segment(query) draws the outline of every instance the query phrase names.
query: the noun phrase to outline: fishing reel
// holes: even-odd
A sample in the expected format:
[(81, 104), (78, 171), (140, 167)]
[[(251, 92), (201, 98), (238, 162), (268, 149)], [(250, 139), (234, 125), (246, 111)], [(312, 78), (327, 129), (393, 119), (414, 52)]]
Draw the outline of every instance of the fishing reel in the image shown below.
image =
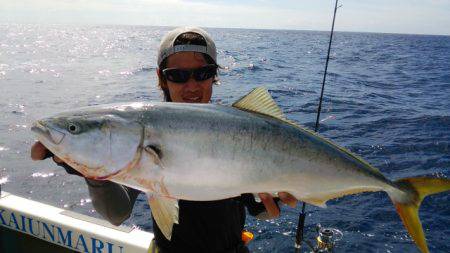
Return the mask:
[(337, 242), (341, 240), (343, 236), (343, 233), (339, 230), (334, 228), (330, 228), (322, 227), (319, 223), (317, 226), (317, 231), (318, 235), (316, 238), (316, 243), (315, 252), (325, 253), (326, 252), (332, 252), (336, 243)]
[[(343, 233), (339, 230), (334, 228), (324, 227), (322, 227), (319, 223), (316, 228), (317, 234), (316, 241), (316, 245), (314, 245), (310, 242), (305, 240), (305, 244), (309, 247), (312, 253), (329, 253), (333, 252), (334, 249), (337, 242), (341, 240), (343, 236)], [(295, 245), (296, 251), (298, 253), (301, 247), (300, 245)]]

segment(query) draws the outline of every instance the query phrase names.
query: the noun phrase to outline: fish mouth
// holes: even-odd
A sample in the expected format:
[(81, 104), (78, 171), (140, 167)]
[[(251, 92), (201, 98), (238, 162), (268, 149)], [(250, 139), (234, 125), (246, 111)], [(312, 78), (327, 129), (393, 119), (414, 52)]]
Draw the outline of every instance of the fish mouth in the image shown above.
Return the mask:
[(60, 144), (66, 135), (60, 131), (57, 130), (48, 126), (44, 123), (41, 121), (37, 121), (35, 122), (34, 122), (31, 128), (31, 132), (32, 131), (38, 135), (38, 137), (43, 137), (47, 140), (56, 145)]

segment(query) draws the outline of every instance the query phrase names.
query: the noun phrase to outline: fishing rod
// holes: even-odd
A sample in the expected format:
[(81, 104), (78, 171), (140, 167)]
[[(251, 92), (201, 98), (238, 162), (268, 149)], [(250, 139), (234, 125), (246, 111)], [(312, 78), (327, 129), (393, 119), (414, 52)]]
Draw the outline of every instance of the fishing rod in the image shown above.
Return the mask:
[[(331, 48), (334, 31), (335, 20), (337, 11), (342, 5), (338, 6), (338, 0), (336, 0), (335, 3), (334, 11), (331, 29), (326, 61), (322, 84), (320, 97), (317, 112), (317, 114), (314, 131), (317, 133), (319, 129), (320, 117), (323, 99), (325, 85)], [(304, 227), (306, 215), (306, 203), (303, 201), (301, 213), (299, 215), (298, 224), (296, 232), (295, 251), (296, 253), (300, 252), (302, 245), (304, 241)], [(322, 229), (319, 227), (318, 229), (319, 235), (317, 238), (318, 244), (318, 248), (320, 247), (324, 249), (327, 249), (333, 245), (332, 238), (332, 229)], [(306, 241), (307, 245), (311, 248), (316, 252), (315, 248), (311, 244)], [(330, 239), (329, 241), (326, 239)]]

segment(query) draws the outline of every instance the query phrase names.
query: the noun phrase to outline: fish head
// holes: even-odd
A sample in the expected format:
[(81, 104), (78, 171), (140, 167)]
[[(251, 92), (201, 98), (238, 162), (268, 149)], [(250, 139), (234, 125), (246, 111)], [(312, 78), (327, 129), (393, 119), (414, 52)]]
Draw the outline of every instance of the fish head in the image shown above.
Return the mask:
[(123, 171), (136, 165), (140, 158), (143, 134), (143, 128), (139, 123), (131, 122), (116, 115), (110, 114), (76, 114), (51, 117), (36, 121), (33, 125), (31, 129), (37, 136), (38, 140), (48, 149), (65, 162), (84, 176), (88, 178), (99, 180), (107, 180)]

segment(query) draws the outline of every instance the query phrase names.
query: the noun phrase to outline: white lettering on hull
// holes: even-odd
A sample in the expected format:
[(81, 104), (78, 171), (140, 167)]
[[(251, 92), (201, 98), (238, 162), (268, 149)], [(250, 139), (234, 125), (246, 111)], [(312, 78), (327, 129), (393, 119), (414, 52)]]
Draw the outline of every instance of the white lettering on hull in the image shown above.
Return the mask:
[(27, 217), (23, 215), (3, 209), (0, 209), (0, 226), (1, 226), (27, 234), (64, 247), (83, 252), (94, 253), (125, 253), (123, 246), (86, 235), (81, 234), (81, 233), (39, 220), (34, 217)]

